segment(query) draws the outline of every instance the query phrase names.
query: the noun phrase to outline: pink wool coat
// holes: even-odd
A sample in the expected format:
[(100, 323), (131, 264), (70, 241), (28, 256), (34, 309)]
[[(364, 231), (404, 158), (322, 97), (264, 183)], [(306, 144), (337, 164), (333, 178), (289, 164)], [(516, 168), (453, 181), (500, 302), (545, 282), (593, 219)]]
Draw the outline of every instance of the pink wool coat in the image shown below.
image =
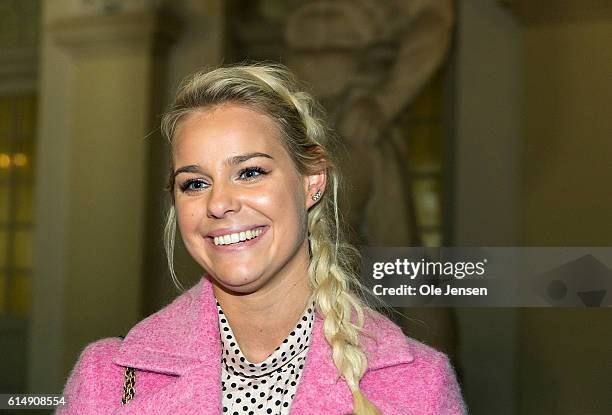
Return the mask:
[[(56, 412), (61, 415), (114, 414), (118, 415), (137, 414), (221, 414), (221, 346), (216, 305), (211, 283), (206, 278), (175, 300), (168, 306), (135, 325), (123, 341), (118, 338), (103, 339), (86, 346), (67, 382), (64, 393), (68, 404)], [(377, 341), (365, 340), (363, 345), (368, 358), (368, 368), (360, 383), (363, 392), (386, 415), (458, 415), (467, 413), (452, 368), (444, 355), (416, 341), (405, 337), (399, 328), (383, 316), (377, 315), (367, 320), (365, 328), (376, 336)], [(321, 320), (317, 316), (313, 328), (312, 341), (296, 394), (290, 408), (291, 415), (332, 415), (349, 414), (352, 410), (352, 396), (345, 382), (337, 377), (337, 372), (331, 357), (331, 350), (324, 337)], [(136, 368), (135, 398), (126, 405), (121, 405), (125, 366)]]

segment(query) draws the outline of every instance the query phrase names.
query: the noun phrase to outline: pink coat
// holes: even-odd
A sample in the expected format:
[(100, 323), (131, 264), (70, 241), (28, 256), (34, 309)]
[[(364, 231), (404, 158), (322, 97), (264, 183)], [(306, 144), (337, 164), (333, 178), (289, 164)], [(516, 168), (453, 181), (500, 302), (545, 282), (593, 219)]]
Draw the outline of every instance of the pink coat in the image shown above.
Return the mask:
[[(56, 413), (63, 415), (112, 414), (120, 415), (135, 414), (221, 414), (221, 350), (217, 311), (211, 283), (204, 277), (201, 282), (175, 300), (168, 306), (135, 325), (122, 342), (119, 338), (102, 339), (87, 346), (81, 355), (67, 382), (64, 393), (68, 404)], [(429, 347), (404, 336), (399, 328), (383, 316), (377, 315), (366, 322), (366, 328), (378, 337), (378, 343), (368, 339), (364, 344), (369, 364), (361, 383), (362, 392), (386, 415), (457, 415), (466, 413), (454, 372), (446, 356)], [(352, 396), (345, 382), (337, 379), (337, 372), (331, 357), (331, 350), (322, 333), (322, 320), (316, 318), (313, 328), (312, 341), (298, 389), (291, 406), (290, 415), (322, 415), (349, 414), (352, 409)], [(126, 405), (121, 405), (125, 366), (136, 368), (135, 398)]]

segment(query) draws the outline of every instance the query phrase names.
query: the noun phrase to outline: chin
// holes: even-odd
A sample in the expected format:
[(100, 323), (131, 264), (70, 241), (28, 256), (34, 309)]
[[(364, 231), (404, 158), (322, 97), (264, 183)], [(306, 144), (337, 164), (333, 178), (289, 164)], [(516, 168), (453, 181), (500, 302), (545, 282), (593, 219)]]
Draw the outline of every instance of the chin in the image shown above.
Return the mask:
[(249, 294), (258, 290), (262, 284), (262, 280), (260, 276), (250, 275), (234, 275), (230, 277), (217, 277), (211, 276), (211, 278), (217, 285), (225, 290), (241, 294)]

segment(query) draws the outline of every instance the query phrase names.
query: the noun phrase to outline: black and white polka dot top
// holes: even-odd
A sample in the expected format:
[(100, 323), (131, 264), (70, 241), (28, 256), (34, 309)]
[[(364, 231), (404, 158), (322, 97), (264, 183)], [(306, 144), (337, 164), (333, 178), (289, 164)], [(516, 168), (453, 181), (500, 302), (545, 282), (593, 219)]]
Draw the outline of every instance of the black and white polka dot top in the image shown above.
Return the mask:
[(222, 402), (223, 414), (240, 415), (256, 415), (265, 414), (284, 415), (289, 413), (289, 409), (299, 382), (309, 347), (314, 319), (314, 302), (307, 306), (304, 312), (287, 338), (261, 363), (252, 363), (247, 360), (240, 349), (229, 324), (218, 302), (217, 301), (222, 347)]

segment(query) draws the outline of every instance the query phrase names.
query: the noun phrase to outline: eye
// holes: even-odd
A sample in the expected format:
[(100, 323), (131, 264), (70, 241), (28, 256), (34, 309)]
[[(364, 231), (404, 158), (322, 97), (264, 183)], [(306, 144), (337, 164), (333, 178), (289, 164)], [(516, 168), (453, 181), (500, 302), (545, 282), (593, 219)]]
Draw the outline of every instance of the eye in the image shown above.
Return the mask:
[(188, 180), (182, 184), (180, 186), (181, 191), (184, 192), (198, 191), (206, 188), (208, 185), (204, 180), (198, 179), (190, 179), (192, 180)]
[(240, 179), (245, 180), (252, 180), (256, 178), (261, 175), (265, 175), (269, 173), (260, 167), (255, 167), (257, 166), (253, 167), (249, 167), (244, 169), (240, 171), (239, 176)]

